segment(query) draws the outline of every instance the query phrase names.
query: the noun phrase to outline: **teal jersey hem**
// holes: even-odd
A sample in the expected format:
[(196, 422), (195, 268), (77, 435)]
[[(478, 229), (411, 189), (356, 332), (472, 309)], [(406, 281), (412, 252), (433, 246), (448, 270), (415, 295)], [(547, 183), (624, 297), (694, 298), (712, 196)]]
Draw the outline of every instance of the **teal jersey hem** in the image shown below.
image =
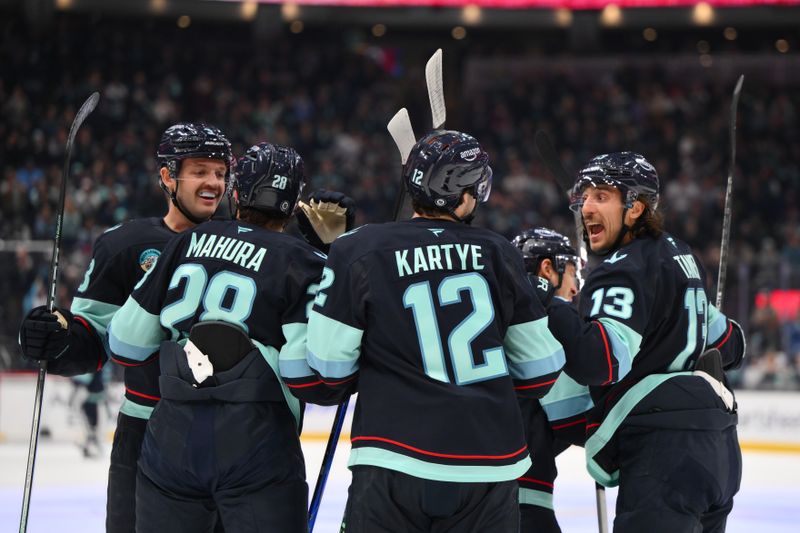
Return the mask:
[(497, 482), (515, 480), (526, 472), (531, 467), (531, 459), (526, 455), (515, 464), (498, 466), (471, 466), (445, 465), (421, 460), (383, 449), (368, 447), (361, 447), (352, 449), (348, 465), (350, 467), (361, 465), (375, 466), (397, 471), (419, 478), (437, 481), (456, 482)]
[(520, 505), (531, 505), (546, 508), (550, 510), (554, 510), (553, 499), (553, 494), (542, 491), (520, 487), (518, 496)]
[(144, 406), (136, 403), (124, 397), (120, 410), (120, 412), (128, 416), (148, 420), (151, 416), (154, 409), (153, 407)]

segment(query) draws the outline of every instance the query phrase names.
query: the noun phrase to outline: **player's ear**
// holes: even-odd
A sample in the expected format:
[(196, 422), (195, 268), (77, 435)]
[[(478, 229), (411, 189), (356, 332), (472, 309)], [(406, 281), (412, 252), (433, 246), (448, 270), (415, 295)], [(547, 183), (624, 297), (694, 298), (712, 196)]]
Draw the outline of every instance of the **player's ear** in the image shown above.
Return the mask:
[(165, 165), (160, 168), (160, 177), (163, 184), (172, 192), (175, 188), (175, 180), (171, 176), (169, 170)]
[(552, 261), (548, 258), (546, 258), (541, 261), (539, 268), (539, 276), (544, 278), (551, 279), (551, 277), (555, 272)]
[(626, 213), (626, 218), (629, 218), (631, 223), (635, 222), (645, 212), (646, 206), (642, 201), (636, 200), (633, 205)]

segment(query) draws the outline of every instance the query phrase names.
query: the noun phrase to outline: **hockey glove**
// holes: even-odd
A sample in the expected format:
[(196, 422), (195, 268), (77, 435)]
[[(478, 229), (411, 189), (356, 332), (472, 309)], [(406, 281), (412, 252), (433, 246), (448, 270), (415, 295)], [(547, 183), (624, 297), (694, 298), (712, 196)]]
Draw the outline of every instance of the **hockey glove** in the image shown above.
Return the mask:
[(298, 227), (307, 242), (316, 248), (327, 253), (331, 243), (339, 236), (352, 228), (355, 220), (355, 202), (349, 197), (339, 192), (323, 190), (313, 192), (308, 203), (300, 201), (299, 205), (301, 209), (297, 212)]
[(19, 343), (25, 358), (36, 361), (51, 361), (57, 359), (66, 352), (69, 347), (70, 337), (70, 331), (73, 315), (69, 311), (57, 309), (52, 313), (44, 306), (39, 306), (31, 310), (24, 319), (19, 329)]
[(549, 306), (552, 301), (555, 291), (555, 289), (551, 283), (545, 278), (533, 275), (529, 275), (530, 282), (534, 289), (534, 291), (545, 309)]

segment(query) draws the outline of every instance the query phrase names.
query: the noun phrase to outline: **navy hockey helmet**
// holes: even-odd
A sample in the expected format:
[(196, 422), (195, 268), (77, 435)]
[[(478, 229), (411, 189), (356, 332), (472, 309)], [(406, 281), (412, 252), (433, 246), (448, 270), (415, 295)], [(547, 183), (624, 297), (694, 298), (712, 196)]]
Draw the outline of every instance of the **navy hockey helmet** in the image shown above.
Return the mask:
[(479, 202), (484, 202), (488, 199), (491, 189), (492, 171), (489, 165), (489, 157), (474, 137), (461, 132), (445, 130), (436, 130), (426, 135), (414, 145), (404, 168), (403, 179), (407, 190), (413, 199), (422, 205), (453, 212), (460, 203), (462, 194), (465, 190), (474, 189), (474, 195)]
[(543, 260), (550, 259), (553, 263), (555, 270), (562, 276), (568, 263), (573, 263), (577, 269), (582, 268), (582, 262), (572, 245), (569, 238), (553, 230), (543, 227), (539, 227), (524, 232), (514, 238), (512, 242), (522, 254), (527, 272), (536, 275)]
[(236, 174), (239, 206), (251, 208), (284, 216), (290, 216), (294, 211), (305, 184), (304, 179), (304, 162), (294, 149), (264, 142), (253, 146), (237, 161)]
[(177, 198), (177, 193), (179, 185), (178, 177), (182, 160), (190, 158), (204, 158), (221, 160), (226, 166), (225, 180), (229, 190), (234, 160), (230, 143), (222, 131), (217, 127), (201, 123), (178, 123), (166, 129), (161, 138), (157, 152), (157, 158), (160, 168), (167, 168), (170, 176), (176, 183), (174, 190), (170, 190), (159, 175), (159, 185), (169, 197), (171, 201), (186, 218), (196, 224), (206, 221), (194, 215), (181, 205)]
[(228, 177), (232, 169), (233, 161), (231, 145), (224, 133), (217, 127), (201, 123), (178, 123), (168, 128), (162, 135), (157, 152), (157, 157), (160, 167), (167, 167), (173, 179), (177, 177), (181, 161), (190, 158), (199, 158), (218, 159), (224, 162), (228, 170)]
[(655, 167), (646, 160), (644, 156), (633, 152), (618, 152), (595, 156), (579, 171), (577, 179), (573, 188), (570, 208), (574, 211), (580, 211), (583, 203), (582, 198), (582, 192), (588, 186), (608, 185), (620, 190), (626, 208), (631, 208), (634, 201), (638, 199), (646, 202), (652, 209), (656, 209), (659, 199), (659, 179)]

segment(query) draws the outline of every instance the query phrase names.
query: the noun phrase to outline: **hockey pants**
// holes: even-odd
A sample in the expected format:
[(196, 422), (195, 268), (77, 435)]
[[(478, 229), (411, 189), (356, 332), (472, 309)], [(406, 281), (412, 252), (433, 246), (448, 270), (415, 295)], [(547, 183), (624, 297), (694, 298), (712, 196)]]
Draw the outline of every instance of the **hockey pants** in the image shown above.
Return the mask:
[(630, 427), (624, 428), (619, 436), (620, 480), (614, 527), (614, 533), (721, 533), (725, 531), (727, 516), (732, 508), (734, 495), (738, 492), (742, 469), (741, 456), (735, 425), (719, 431)]
[(462, 483), (433, 481), (410, 476), (400, 472), (374, 466), (357, 466), (352, 468), (352, 479), (341, 532), (352, 533), (463, 533), (472, 532), (515, 533), (519, 531), (519, 508), (517, 496), (518, 488), (515, 480), (495, 483)]

